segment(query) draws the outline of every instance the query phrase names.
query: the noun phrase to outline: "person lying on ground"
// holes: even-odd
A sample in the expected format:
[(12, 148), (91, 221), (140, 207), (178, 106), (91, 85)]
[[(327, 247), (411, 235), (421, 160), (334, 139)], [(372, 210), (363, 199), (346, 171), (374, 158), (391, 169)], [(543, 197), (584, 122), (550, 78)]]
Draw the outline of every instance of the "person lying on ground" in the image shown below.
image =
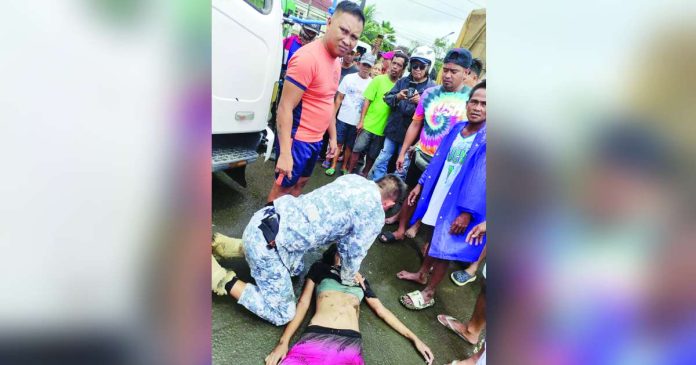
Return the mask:
[[(361, 283), (358, 287), (342, 285), (339, 275), (341, 268), (341, 259), (336, 245), (332, 245), (324, 254), (322, 259), (313, 264), (308, 274), (302, 294), (298, 302), (296, 315), (285, 329), (277, 345), (265, 359), (265, 365), (277, 365), (279, 362), (284, 365), (307, 364), (326, 364), (329, 359), (333, 364), (363, 365), (362, 344), (359, 328), (360, 303), (364, 299), (372, 310), (393, 329), (411, 341), (427, 364), (432, 364), (434, 357), (430, 348), (426, 345), (389, 310), (380, 301), (370, 287), (369, 282), (358, 273), (355, 279)], [(289, 342), (306, 316), (316, 289), (316, 310), (299, 341), (289, 350)]]
[[(237, 278), (235, 273), (222, 268), (213, 257), (212, 262), (212, 290), (219, 295), (230, 295), (240, 304), (262, 318), (278, 326), (286, 324), (295, 316), (295, 298), (290, 277), (299, 275), (303, 270), (303, 257), (306, 252), (336, 242), (343, 263), (340, 275), (341, 283), (350, 286), (359, 286), (354, 278), (362, 261), (382, 228), (386, 211), (405, 194), (406, 186), (397, 175), (388, 175), (375, 183), (353, 173), (338, 178), (334, 181), (299, 197), (285, 195), (275, 200), (273, 204), (256, 212), (244, 230), (242, 241), (230, 241), (231, 245), (241, 246), (255, 284), (248, 284)], [(216, 252), (239, 252), (233, 248), (217, 246)]]

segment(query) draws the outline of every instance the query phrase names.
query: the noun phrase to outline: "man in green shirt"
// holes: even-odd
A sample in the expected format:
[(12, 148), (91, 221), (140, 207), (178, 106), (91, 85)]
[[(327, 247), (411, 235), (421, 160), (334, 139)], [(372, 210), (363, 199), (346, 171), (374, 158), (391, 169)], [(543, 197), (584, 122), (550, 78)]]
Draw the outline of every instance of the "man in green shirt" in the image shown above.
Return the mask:
[(396, 53), (391, 63), (388, 73), (374, 78), (367, 87), (364, 93), (365, 100), (362, 108), (360, 120), (357, 126), (358, 135), (356, 139), (350, 161), (348, 161), (346, 169), (350, 172), (354, 170), (358, 160), (362, 158), (363, 154), (367, 154), (367, 161), (360, 175), (367, 176), (380, 152), (384, 139), (384, 131), (391, 108), (383, 100), (384, 95), (390, 91), (400, 76), (408, 61), (408, 56), (402, 53)]

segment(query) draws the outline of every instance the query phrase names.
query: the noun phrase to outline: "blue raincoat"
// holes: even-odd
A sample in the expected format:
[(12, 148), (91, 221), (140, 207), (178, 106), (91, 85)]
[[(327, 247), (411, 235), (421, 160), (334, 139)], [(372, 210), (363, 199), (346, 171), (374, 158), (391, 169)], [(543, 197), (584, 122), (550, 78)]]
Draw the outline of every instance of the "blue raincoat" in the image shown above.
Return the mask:
[[(486, 127), (484, 126), (477, 134), (461, 169), (451, 187), (438, 215), (430, 248), (429, 255), (435, 258), (468, 262), (477, 261), (486, 243), (486, 235), (482, 244), (475, 246), (465, 242), (466, 236), (474, 226), (486, 220)], [(427, 168), (418, 182), (422, 186), (421, 197), (411, 220), (411, 224), (425, 215), (435, 187), (451, 147), (457, 136), (468, 123), (457, 123), (442, 142)], [(449, 233), (451, 225), (462, 212), (468, 212), (472, 216), (471, 220), (464, 233), (457, 235), (453, 235)]]

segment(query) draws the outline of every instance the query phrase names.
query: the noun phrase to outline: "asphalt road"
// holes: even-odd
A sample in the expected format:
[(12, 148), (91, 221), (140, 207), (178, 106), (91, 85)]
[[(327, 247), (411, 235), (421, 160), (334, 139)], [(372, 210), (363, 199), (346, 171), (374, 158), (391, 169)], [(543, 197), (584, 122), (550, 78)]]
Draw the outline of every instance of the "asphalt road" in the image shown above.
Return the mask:
[[(411, 311), (402, 306), (398, 300), (399, 296), (419, 288), (417, 284), (399, 280), (394, 276), (400, 269), (417, 270), (421, 261), (419, 250), (424, 241), (420, 236), (393, 244), (374, 243), (362, 265), (361, 273), (369, 279), (374, 291), (383, 303), (389, 309), (431, 348), (435, 356), (435, 364), (443, 364), (468, 356), (473, 347), (438, 323), (436, 316), (444, 312), (464, 321), (470, 318), (480, 286), (478, 281), (463, 287), (457, 287), (447, 278), (441, 283), (437, 293), (435, 306), (421, 311)], [(214, 364), (262, 364), (265, 357), (274, 347), (283, 329), (262, 320), (236, 303), (231, 297), (219, 297), (212, 294), (212, 347)], [(212, 188), (212, 210), (213, 231), (240, 238), (246, 224), (254, 212), (262, 207), (273, 182), (273, 162), (256, 161), (247, 167), (248, 188), (243, 188), (228, 179), (214, 177)], [(410, 342), (393, 330), (380, 319), (363, 302), (361, 306), (360, 329), (363, 339), (363, 348), (366, 364), (424, 364), (423, 360)], [(326, 176), (321, 166), (317, 165), (305, 193), (332, 181), (335, 177)], [(245, 261), (236, 259), (220, 263), (224, 266), (234, 269), (243, 280), (250, 280), (249, 271)], [(306, 270), (318, 258), (319, 253), (305, 255)], [(314, 309), (311, 307), (305, 322), (293, 339), (294, 344), (310, 319)], [(296, 296), (301, 292), (302, 278), (294, 278)], [(450, 271), (461, 268), (460, 264), (452, 263)], [(394, 229), (394, 225), (384, 229)]]

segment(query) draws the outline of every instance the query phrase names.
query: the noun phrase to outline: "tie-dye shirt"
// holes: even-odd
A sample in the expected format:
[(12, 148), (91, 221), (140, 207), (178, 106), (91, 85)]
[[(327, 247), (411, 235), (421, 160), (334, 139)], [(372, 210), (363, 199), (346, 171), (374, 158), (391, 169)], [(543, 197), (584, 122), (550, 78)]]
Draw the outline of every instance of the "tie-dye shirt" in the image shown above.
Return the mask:
[(454, 92), (446, 92), (442, 86), (435, 86), (425, 90), (421, 97), (413, 117), (414, 120), (423, 120), (423, 127), (416, 148), (429, 156), (434, 156), (435, 152), (442, 141), (452, 128), (456, 124), (467, 120), (466, 113), (466, 104), (469, 97), (470, 87), (464, 86), (461, 90)]

